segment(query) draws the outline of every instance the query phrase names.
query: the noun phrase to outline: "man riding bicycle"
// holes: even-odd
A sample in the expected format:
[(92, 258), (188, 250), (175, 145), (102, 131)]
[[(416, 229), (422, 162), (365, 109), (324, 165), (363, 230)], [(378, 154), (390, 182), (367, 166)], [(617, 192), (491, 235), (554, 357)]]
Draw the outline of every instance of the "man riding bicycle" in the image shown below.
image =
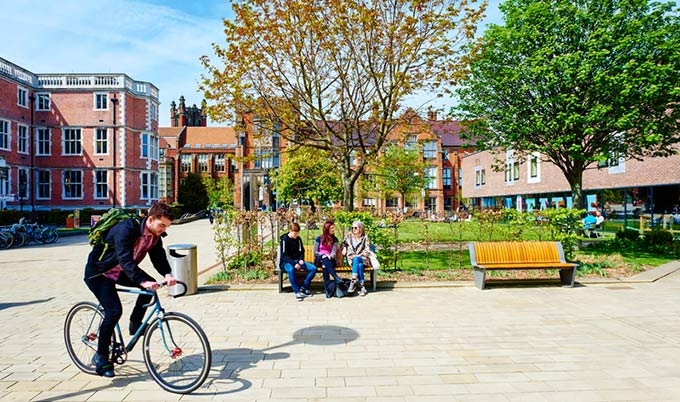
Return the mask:
[[(169, 286), (176, 285), (176, 280), (171, 274), (171, 270), (161, 238), (167, 235), (165, 232), (172, 222), (174, 215), (170, 207), (166, 203), (157, 202), (152, 205), (146, 217), (139, 223), (133, 218), (126, 219), (115, 224), (106, 234), (102, 244), (95, 244), (89, 255), (85, 269), (84, 281), (98, 300), (104, 311), (104, 318), (100, 327), (97, 352), (92, 359), (98, 375), (106, 377), (114, 377), (113, 364), (109, 359), (109, 348), (115, 327), (122, 315), (122, 305), (115, 285), (155, 290), (159, 287), (157, 281), (138, 266), (147, 254), (157, 272), (164, 276), (164, 280)], [(146, 310), (143, 306), (151, 301), (151, 295), (139, 295), (130, 317), (130, 334), (133, 335), (141, 325)]]

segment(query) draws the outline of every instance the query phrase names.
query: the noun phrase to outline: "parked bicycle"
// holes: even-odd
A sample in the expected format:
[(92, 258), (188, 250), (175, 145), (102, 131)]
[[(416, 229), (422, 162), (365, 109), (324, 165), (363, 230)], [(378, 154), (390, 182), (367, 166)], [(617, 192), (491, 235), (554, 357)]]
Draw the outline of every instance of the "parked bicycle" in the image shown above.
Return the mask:
[[(170, 392), (184, 394), (192, 392), (203, 384), (209, 373), (212, 357), (209, 341), (201, 327), (192, 319), (186, 315), (176, 312), (166, 312), (161, 305), (157, 291), (126, 288), (117, 288), (118, 292), (149, 295), (154, 298), (146, 307), (153, 306), (140, 327), (127, 344), (124, 342), (120, 326), (116, 325), (111, 345), (111, 361), (119, 365), (125, 363), (128, 354), (142, 337), (144, 362), (152, 378), (164, 389)], [(103, 310), (100, 305), (86, 301), (75, 304), (66, 316), (64, 328), (64, 337), (68, 354), (78, 368), (87, 374), (97, 374), (91, 360), (97, 349), (99, 330), (103, 317)], [(183, 286), (184, 291), (180, 296), (186, 293), (187, 285), (179, 280), (177, 284)]]

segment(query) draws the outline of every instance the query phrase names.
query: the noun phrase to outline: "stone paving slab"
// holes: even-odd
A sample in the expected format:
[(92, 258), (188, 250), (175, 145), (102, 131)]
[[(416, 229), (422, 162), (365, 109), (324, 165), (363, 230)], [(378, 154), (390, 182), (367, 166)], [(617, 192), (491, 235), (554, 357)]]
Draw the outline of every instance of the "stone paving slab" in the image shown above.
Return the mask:
[[(92, 298), (82, 281), (83, 264), (89, 248), (84, 239), (64, 239), (55, 245), (0, 251), (0, 271), (6, 284), (0, 295), (0, 401), (363, 401), (680, 401), (680, 272), (675, 270), (654, 281), (621, 284), (586, 284), (573, 288), (543, 285), (490, 288), (481, 292), (472, 286), (382, 289), (363, 298), (326, 299), (320, 294), (298, 303), (290, 293), (278, 294), (275, 287), (245, 291), (205, 289), (192, 296), (162, 299), (167, 310), (184, 312), (198, 321), (206, 332), (213, 348), (213, 366), (207, 383), (193, 395), (175, 395), (161, 390), (146, 373), (140, 349), (133, 350), (127, 363), (116, 368), (117, 377), (111, 380), (82, 373), (71, 364), (64, 347), (62, 329), (65, 314), (75, 302)], [(198, 241), (200, 268), (209, 267), (210, 254), (199, 249), (208, 246), (211, 239), (201, 240), (194, 230), (210, 233), (200, 224), (172, 227), (169, 244)], [(125, 301), (125, 312), (130, 313), (132, 299)]]

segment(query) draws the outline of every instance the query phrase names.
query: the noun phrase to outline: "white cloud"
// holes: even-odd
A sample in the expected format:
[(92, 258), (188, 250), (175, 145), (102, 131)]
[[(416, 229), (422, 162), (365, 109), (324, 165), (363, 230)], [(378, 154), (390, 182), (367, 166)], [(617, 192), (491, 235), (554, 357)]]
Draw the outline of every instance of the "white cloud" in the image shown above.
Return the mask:
[(198, 58), (204, 54), (212, 54), (211, 43), (218, 41), (223, 37), (222, 19), (228, 13), (226, 2), (221, 1), (223, 14), (192, 15), (173, 7), (132, 0), (109, 2), (100, 0), (90, 1), (73, 0), (51, 1), (8, 1), (3, 6), (0, 15), (0, 35), (5, 39), (0, 56), (35, 73), (61, 73), (69, 72), (84, 73), (103, 72), (124, 73), (136, 80), (150, 82), (159, 88), (161, 101), (160, 122), (163, 127), (169, 125), (169, 103), (183, 94), (190, 104), (199, 103), (203, 95), (196, 93), (197, 84), (203, 71)]

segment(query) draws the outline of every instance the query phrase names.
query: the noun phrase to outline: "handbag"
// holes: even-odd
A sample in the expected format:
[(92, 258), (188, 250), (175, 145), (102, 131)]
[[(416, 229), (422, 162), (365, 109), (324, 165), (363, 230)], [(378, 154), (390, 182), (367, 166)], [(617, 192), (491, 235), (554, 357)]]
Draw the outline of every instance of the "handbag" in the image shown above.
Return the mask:
[(335, 297), (340, 298), (347, 296), (348, 292), (349, 284), (349, 280), (345, 279), (342, 279), (344, 280), (338, 282), (335, 288)]
[(371, 251), (369, 255), (369, 259), (371, 267), (375, 270), (378, 270), (380, 267), (380, 263), (375, 253)]

